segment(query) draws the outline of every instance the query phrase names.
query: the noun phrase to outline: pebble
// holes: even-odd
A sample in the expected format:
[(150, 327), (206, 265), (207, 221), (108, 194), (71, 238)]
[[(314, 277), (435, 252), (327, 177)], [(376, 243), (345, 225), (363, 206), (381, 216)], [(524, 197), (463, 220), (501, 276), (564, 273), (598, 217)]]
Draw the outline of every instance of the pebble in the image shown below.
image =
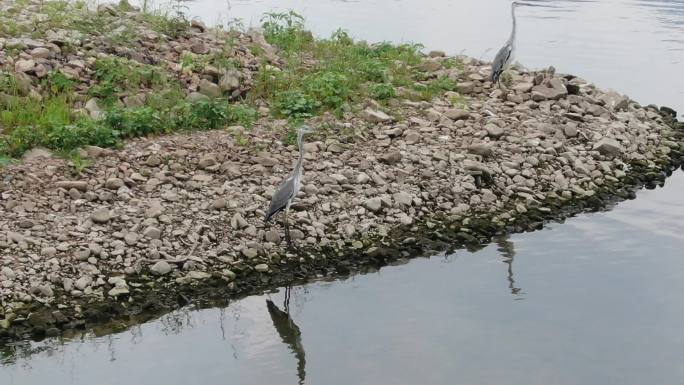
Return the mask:
[(269, 271), (269, 266), (266, 264), (258, 264), (254, 266), (255, 271), (264, 273)]
[(92, 213), (90, 218), (93, 222), (99, 224), (104, 224), (108, 222), (109, 222), (112, 217), (110, 211), (105, 209), (99, 209)]
[(153, 274), (160, 275), (165, 275), (169, 273), (172, 269), (170, 265), (165, 261), (157, 261), (150, 269), (150, 270)]

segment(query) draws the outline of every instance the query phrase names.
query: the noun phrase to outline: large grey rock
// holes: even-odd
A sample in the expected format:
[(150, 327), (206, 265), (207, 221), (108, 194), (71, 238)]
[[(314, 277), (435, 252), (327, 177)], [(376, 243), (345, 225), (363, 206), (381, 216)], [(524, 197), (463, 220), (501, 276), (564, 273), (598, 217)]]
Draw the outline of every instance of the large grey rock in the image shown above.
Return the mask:
[(124, 182), (122, 179), (118, 178), (110, 178), (106, 180), (105, 185), (106, 188), (112, 190), (117, 190), (123, 186), (124, 186)]
[(532, 99), (537, 102), (547, 100), (558, 100), (567, 96), (568, 92), (565, 86), (561, 80), (557, 78), (552, 78), (537, 86), (533, 87), (532, 92)]
[(157, 261), (150, 269), (150, 271), (154, 274), (159, 275), (163, 275), (167, 274), (172, 271), (172, 267), (165, 261)]
[(364, 202), (364, 206), (369, 210), (373, 212), (378, 212), (381, 210), (382, 206), (382, 202), (381, 198), (377, 197), (376, 197), (368, 199)]
[(485, 126), (485, 130), (487, 131), (487, 135), (492, 138), (498, 139), (499, 138), (505, 133), (504, 129), (495, 124), (491, 123), (486, 125)]
[(199, 92), (204, 95), (210, 98), (216, 98), (221, 96), (221, 91), (220, 87), (216, 84), (206, 79), (201, 79), (199, 85)]
[(219, 81), (219, 85), (220, 89), (224, 92), (230, 92), (240, 87), (240, 81), (241, 75), (239, 71), (235, 70), (230, 70), (223, 75)]
[(370, 109), (372, 108), (366, 108), (362, 113), (362, 117), (367, 121), (373, 123), (381, 123), (388, 122), (392, 121), (392, 117), (381, 111)]
[(617, 140), (609, 138), (603, 138), (593, 145), (593, 150), (599, 151), (602, 155), (607, 156), (614, 156), (618, 155), (622, 152), (622, 148), (620, 144)]
[(393, 198), (396, 205), (399, 206), (411, 206), (413, 200), (412, 195), (406, 192), (399, 192), (394, 194), (393, 193)]
[(110, 211), (106, 209), (99, 209), (97, 210), (91, 214), (91, 219), (94, 223), (103, 224), (108, 222), (112, 217)]
[(468, 152), (474, 154), (486, 157), (493, 155), (493, 147), (491, 144), (487, 143), (475, 143), (468, 146)]
[(630, 99), (613, 91), (607, 93), (600, 96), (600, 100), (601, 100), (605, 103), (605, 107), (612, 111), (617, 111), (626, 109), (628, 106), (629, 100)]
[(36, 64), (34, 60), (29, 59), (29, 60), (20, 59), (15, 62), (15, 71), (17, 72), (21, 72), (23, 73), (33, 71)]
[(400, 162), (403, 156), (402, 155), (399, 151), (395, 151), (385, 154), (380, 157), (380, 161), (387, 164), (392, 165), (396, 164), (396, 163)]
[(189, 103), (194, 103), (211, 100), (208, 96), (198, 92), (192, 92), (186, 97), (186, 101), (191, 102)]
[(455, 120), (463, 120), (468, 119), (470, 115), (467, 111), (460, 109), (447, 109), (443, 114), (450, 119)]

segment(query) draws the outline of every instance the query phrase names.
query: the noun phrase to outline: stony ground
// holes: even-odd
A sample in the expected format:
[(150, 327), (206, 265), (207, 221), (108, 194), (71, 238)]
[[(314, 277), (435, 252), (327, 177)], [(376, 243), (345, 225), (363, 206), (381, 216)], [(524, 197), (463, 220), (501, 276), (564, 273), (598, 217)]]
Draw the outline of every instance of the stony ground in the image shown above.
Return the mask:
[(341, 259), (372, 248), (371, 238), (379, 239), (400, 228), (409, 236), (419, 223), (429, 228), (438, 221), (467, 221), (469, 217), (484, 216), (503, 226), (533, 209), (551, 211), (543, 202), (583, 199), (625, 178), (633, 164), (658, 170), (673, 152), (681, 153), (682, 144), (674, 140), (670, 110), (644, 107), (614, 92), (606, 92), (579, 78), (554, 74), (552, 70), (535, 73), (512, 71), (510, 84), (499, 87), (488, 82), (489, 65), (463, 57), (464, 67), (456, 73), (441, 68), (442, 53), (433, 52), (427, 71), (448, 73), (458, 78), (460, 94), (447, 93), (428, 102), (401, 100), (385, 107), (369, 100), (358, 112), (340, 119), (328, 114), (308, 122), (318, 131), (306, 138), (303, 187), (290, 216), (295, 240), (303, 251), (296, 253), (287, 252), (280, 221), (266, 225), (262, 220), (274, 189), (290, 171), (298, 150), (281, 142), (272, 132), (287, 122), (270, 118), (266, 109), (252, 129), (236, 126), (217, 131), (152, 137), (128, 141), (121, 150), (85, 147), (81, 154), (91, 162), (82, 170), (42, 149), (31, 151), (22, 162), (3, 168), (0, 184), (0, 327), (23, 321), (16, 313), (30, 304), (43, 303), (54, 309), (82, 309), (83, 301), (131, 303), (159, 281), (182, 287), (218, 277), (227, 285), (238, 288), (246, 277), (267, 275), (287, 263), (308, 263), (320, 248), (336, 249)]

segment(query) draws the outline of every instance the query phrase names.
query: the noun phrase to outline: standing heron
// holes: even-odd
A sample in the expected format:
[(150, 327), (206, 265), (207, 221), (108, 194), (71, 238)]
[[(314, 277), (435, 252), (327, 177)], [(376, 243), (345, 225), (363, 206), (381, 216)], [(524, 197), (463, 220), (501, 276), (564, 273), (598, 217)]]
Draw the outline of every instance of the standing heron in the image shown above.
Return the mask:
[(290, 206), (300, 190), (300, 182), (302, 174), (302, 164), (304, 155), (303, 138), (304, 134), (314, 132), (309, 126), (302, 126), (298, 131), (297, 140), (299, 152), (299, 157), (290, 176), (284, 180), (273, 195), (270, 205), (265, 217), (265, 222), (267, 222), (280, 211), (284, 211), (284, 220), (286, 239), (290, 249), (294, 249), (290, 234), (288, 219), (288, 214)]
[(517, 6), (522, 4), (514, 0), (511, 5), (512, 27), (511, 35), (506, 43), (498, 52), (492, 64), (491, 82), (499, 84), (500, 77), (504, 71), (512, 61), (515, 47), (516, 23), (515, 10)]

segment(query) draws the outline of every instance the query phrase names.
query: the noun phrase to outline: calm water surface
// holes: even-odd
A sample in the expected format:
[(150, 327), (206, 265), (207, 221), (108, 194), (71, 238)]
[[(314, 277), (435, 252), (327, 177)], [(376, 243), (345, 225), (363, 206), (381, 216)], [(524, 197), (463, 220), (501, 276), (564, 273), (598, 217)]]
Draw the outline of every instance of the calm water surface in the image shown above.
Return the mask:
[[(89, 335), (67, 341), (53, 340), (0, 347), (0, 384), (305, 384), (348, 385), (381, 384), (576, 385), (684, 385), (684, 253), (684, 172), (677, 172), (662, 189), (639, 192), (637, 199), (622, 203), (609, 212), (583, 215), (540, 231), (503, 238), (481, 250), (433, 257), (336, 282), (318, 282), (292, 289), (289, 302), (290, 318), (283, 314), (285, 292), (246, 298), (226, 308), (195, 311), (185, 309), (119, 334), (100, 337)], [(537, 1), (540, 6), (520, 9), (519, 61), (531, 68), (551, 65), (623, 92), (640, 102), (666, 104), (684, 112), (684, 1)], [(190, 4), (189, 12), (211, 23), (236, 17), (257, 25), (259, 13), (272, 9), (294, 9), (307, 16), (308, 24), (319, 36), (343, 26), (362, 39), (422, 42), (428, 47), (490, 58), (509, 32), (507, 1), (336, 0), (298, 1), (291, 0), (235, 1), (203, 0)]]

